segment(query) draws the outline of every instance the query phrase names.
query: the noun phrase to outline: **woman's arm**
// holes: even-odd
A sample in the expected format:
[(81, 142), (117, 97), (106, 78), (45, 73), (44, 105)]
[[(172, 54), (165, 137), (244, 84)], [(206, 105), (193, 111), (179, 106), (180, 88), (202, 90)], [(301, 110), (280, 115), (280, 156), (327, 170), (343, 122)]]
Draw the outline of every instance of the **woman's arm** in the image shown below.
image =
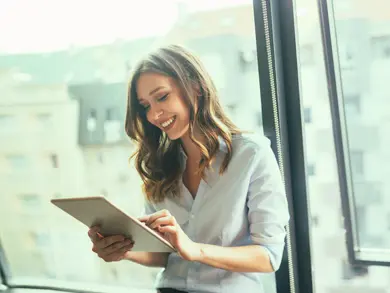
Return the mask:
[(274, 269), (271, 263), (269, 255), (266, 248), (258, 245), (254, 245), (235, 247), (223, 247), (214, 245), (202, 244), (198, 244), (198, 254), (194, 254), (192, 261), (196, 261), (207, 265), (226, 270), (236, 272), (261, 272), (266, 273), (273, 272)]
[(168, 259), (170, 253), (156, 252), (136, 252), (130, 251), (126, 253), (125, 259), (139, 264), (144, 266), (153, 267), (166, 267), (166, 266)]

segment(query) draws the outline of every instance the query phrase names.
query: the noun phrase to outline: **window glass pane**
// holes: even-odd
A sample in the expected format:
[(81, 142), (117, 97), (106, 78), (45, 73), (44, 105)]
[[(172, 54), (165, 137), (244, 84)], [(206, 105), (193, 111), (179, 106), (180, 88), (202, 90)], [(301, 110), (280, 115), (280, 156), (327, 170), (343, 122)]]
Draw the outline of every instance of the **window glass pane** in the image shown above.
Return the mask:
[[(341, 1), (327, 1), (335, 8), (337, 37), (341, 71), (345, 111), (349, 145), (349, 156), (352, 173), (356, 207), (353, 212), (356, 216), (358, 225), (358, 236), (362, 247), (386, 249), (390, 247), (388, 217), (390, 205), (389, 198), (390, 186), (386, 177), (390, 172), (390, 154), (387, 147), (390, 128), (389, 119), (390, 107), (388, 101), (390, 94), (388, 79), (390, 66), (383, 54), (374, 51), (373, 38), (378, 50), (382, 50), (382, 42), (377, 38), (387, 36), (390, 31), (390, 7), (387, 1), (339, 0)], [(301, 93), (303, 100), (302, 109), (311, 109), (313, 122), (304, 124), (305, 130), (305, 143), (309, 200), (309, 209), (311, 220), (311, 251), (315, 292), (343, 293), (352, 292), (390, 292), (389, 269), (377, 266), (351, 265), (348, 260), (342, 209), (329, 101), (317, 1), (296, 0), (300, 71)], [(306, 51), (309, 46), (313, 49), (313, 62), (307, 62)]]
[[(129, 73), (142, 55), (157, 46), (173, 43), (185, 45), (198, 55), (209, 71), (220, 94), (222, 103), (232, 120), (245, 130), (258, 132), (262, 131), (260, 99), (252, 2), (248, 0), (210, 1), (163, 1), (159, 0), (98, 2), (73, 0), (60, 2), (34, 1), (9, 1), (5, 9), (0, 12), (0, 28), (12, 28), (12, 34), (2, 33), (0, 43), (0, 130), (9, 130), (17, 117), (23, 127), (15, 128), (15, 136), (0, 147), (0, 223), (7, 221), (8, 225), (0, 225), (0, 235), (9, 263), (13, 284), (23, 283), (40, 285), (55, 280), (66, 286), (73, 282), (84, 289), (90, 288), (86, 283), (102, 286), (122, 286), (133, 292), (152, 292), (155, 278), (160, 269), (148, 268), (128, 262), (105, 263), (92, 252), (86, 228), (50, 204), (52, 198), (104, 195), (131, 215), (141, 215), (143, 207), (140, 178), (128, 159), (135, 149), (124, 133), (125, 108)], [(264, 276), (266, 292), (275, 292), (274, 274)], [(310, 64), (310, 47), (307, 56)], [(30, 30), (24, 29), (27, 22)]]
[(365, 252), (379, 249), (387, 250), (387, 259), (390, 260), (390, 234), (386, 224), (386, 217), (390, 212), (390, 200), (388, 195), (390, 190), (390, 184), (387, 177), (390, 172), (390, 152), (388, 148), (388, 133), (390, 133), (390, 105), (388, 101), (390, 94), (389, 78), (390, 74), (390, 60), (387, 55), (390, 44), (390, 12), (390, 3), (377, 0), (370, 3), (362, 1), (356, 3), (348, 14), (339, 8), (337, 1), (334, 1), (337, 40), (338, 44), (355, 48), (355, 58), (353, 62), (353, 70), (346, 70), (346, 61), (343, 55), (339, 58), (344, 97), (345, 117), (347, 124), (348, 145), (353, 187), (353, 195), (355, 203), (356, 220), (354, 224), (356, 228), (357, 245), (362, 254), (356, 257), (361, 258)]

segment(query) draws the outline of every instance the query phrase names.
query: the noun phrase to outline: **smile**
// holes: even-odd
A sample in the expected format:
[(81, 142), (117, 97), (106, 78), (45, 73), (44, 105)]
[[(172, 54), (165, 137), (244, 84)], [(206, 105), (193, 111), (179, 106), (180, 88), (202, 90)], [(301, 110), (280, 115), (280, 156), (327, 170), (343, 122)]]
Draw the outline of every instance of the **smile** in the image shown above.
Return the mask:
[(174, 117), (173, 117), (166, 121), (160, 124), (163, 128), (167, 128), (169, 126), (175, 121), (176, 117), (175, 115)]

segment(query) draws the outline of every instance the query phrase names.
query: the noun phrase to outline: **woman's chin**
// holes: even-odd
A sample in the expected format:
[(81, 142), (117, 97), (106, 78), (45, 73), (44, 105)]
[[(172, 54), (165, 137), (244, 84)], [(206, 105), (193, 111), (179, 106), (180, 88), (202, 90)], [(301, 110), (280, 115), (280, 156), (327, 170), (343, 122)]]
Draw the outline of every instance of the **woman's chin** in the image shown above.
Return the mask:
[(170, 140), (174, 141), (175, 140), (181, 139), (185, 136), (188, 135), (188, 128), (187, 128), (180, 131), (169, 131), (166, 133)]

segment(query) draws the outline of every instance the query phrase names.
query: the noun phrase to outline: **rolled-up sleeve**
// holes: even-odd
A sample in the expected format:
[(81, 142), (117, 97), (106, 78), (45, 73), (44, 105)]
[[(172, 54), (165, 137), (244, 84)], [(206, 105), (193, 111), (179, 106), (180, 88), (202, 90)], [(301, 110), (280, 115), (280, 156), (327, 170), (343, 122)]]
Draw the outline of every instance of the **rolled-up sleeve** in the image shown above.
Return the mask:
[(253, 162), (254, 166), (249, 188), (247, 206), (248, 204), (248, 216), (250, 227), (251, 241), (264, 247), (269, 255), (272, 266), (275, 271), (279, 268), (283, 254), (286, 234), (286, 226), (288, 225), (289, 217), (288, 205), (284, 186), (279, 168), (269, 143), (264, 143), (256, 153)]

